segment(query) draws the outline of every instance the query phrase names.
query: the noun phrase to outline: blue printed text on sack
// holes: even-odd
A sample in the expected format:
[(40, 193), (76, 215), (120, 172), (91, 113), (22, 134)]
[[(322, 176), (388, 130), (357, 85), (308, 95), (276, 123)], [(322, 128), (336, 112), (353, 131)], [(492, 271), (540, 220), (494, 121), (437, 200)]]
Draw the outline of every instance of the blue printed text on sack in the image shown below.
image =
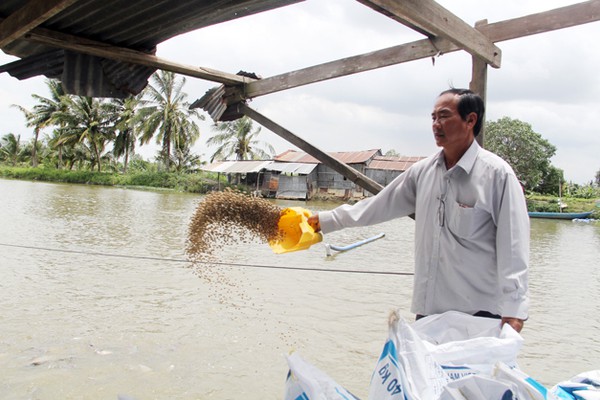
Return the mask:
[(392, 378), (392, 374), (390, 370), (390, 365), (388, 362), (377, 371), (379, 375), (382, 380), (382, 384), (391, 395), (395, 395), (401, 393), (402, 393), (402, 389), (401, 382), (400, 383), (396, 377)]

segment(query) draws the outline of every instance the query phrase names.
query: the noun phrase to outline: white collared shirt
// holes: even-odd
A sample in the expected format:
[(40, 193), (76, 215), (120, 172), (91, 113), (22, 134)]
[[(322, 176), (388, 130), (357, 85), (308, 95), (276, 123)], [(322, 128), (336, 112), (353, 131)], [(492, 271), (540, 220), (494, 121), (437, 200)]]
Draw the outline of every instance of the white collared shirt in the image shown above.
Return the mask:
[(452, 310), (473, 314), (478, 311), (486, 311), (507, 317), (527, 319), (528, 303), (529, 218), (522, 188), (511, 167), (498, 156), (482, 148), (474, 141), (456, 165), (449, 170), (446, 169), (442, 152), (422, 160), (396, 178), (377, 195), (350, 206), (344, 205), (330, 211), (318, 212), (322, 232), (327, 233), (344, 228), (371, 225), (415, 213), (415, 276), (411, 311), (416, 314), (429, 315)]

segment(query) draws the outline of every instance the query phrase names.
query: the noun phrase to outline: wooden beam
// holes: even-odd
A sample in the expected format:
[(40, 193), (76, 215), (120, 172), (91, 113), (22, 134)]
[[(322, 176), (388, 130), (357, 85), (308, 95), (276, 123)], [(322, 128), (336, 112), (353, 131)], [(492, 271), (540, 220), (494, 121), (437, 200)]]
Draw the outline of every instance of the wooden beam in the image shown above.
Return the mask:
[[(312, 83), (402, 63), (434, 56), (440, 52), (454, 51), (458, 49), (454, 44), (442, 39), (436, 42), (435, 46), (429, 38), (405, 44), (325, 63), (255, 81), (247, 84), (244, 93), (244, 97), (251, 98)], [(235, 102), (236, 98), (232, 98), (230, 102)]]
[(600, 0), (593, 0), (521, 17), (489, 24), (482, 24), (476, 27), (481, 32), (495, 42), (499, 42), (551, 31), (575, 26), (598, 21), (600, 20)]
[[(441, 38), (433, 40), (424, 39), (384, 49), (321, 64), (255, 81), (246, 85), (243, 95), (231, 96), (228, 100), (228, 104), (234, 103), (242, 98), (252, 98), (321, 81), (349, 75), (357, 73), (461, 50), (456, 44)], [(600, 20), (600, 0), (594, 0), (528, 16), (475, 27), (492, 41), (497, 42), (573, 26)]]
[(428, 37), (440, 37), (449, 40), (474, 56), (480, 57), (493, 67), (499, 68), (501, 63), (501, 50), (487, 37), (475, 29), (433, 0), (358, 0), (362, 3), (408, 26), (421, 32), (425, 31)]
[(373, 194), (376, 194), (384, 188), (381, 185), (360, 172), (335, 158), (307, 142), (293, 133), (243, 103), (238, 104), (239, 111), (260, 124), (314, 157), (324, 164), (338, 172), (359, 186), (367, 190)]
[(254, 79), (242, 76), (219, 71), (207, 68), (185, 65), (173, 62), (139, 51), (111, 45), (101, 42), (91, 40), (42, 28), (36, 28), (24, 35), (23, 39), (50, 46), (69, 50), (80, 53), (87, 54), (128, 63), (142, 65), (151, 67), (206, 80), (231, 85), (237, 85), (254, 81)]
[(4, 47), (47, 20), (65, 9), (78, 0), (30, 0), (28, 3), (13, 13), (0, 23), (0, 48)]
[[(480, 95), (483, 100), (484, 106), (487, 110), (487, 85), (488, 67), (486, 63), (478, 57), (472, 56), (472, 77), (469, 88), (474, 92)], [(478, 144), (483, 147), (485, 142), (484, 139), (485, 132), (484, 128), (485, 124), (485, 112), (481, 124), (481, 130), (476, 137)], [(476, 28), (482, 25), (488, 24), (486, 19), (475, 23)]]

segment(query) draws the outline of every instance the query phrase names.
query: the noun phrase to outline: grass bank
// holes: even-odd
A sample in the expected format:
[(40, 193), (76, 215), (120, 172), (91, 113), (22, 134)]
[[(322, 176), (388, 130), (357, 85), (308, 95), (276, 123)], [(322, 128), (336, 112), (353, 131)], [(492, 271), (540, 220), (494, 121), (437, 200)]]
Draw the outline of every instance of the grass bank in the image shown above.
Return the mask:
[[(0, 166), (0, 177), (25, 180), (112, 186), (120, 186), (144, 188), (168, 189), (186, 192), (205, 193), (228, 186), (225, 178), (221, 175), (219, 184), (217, 174), (204, 172), (185, 174), (161, 172), (131, 172), (126, 174), (118, 173), (72, 170), (73, 171), (52, 169), (41, 167), (36, 168), (28, 167), (16, 167)], [(594, 211), (593, 218), (600, 219), (600, 199), (590, 199), (565, 196), (561, 201), (569, 206), (563, 211), (574, 212)], [(555, 212), (559, 211), (558, 198), (554, 196), (548, 196), (536, 194), (527, 195), (527, 202), (529, 211), (546, 211)]]
[[(198, 193), (206, 193), (219, 187), (216, 174), (202, 172), (191, 174), (184, 174), (161, 172), (134, 172), (125, 174), (119, 173), (49, 169), (41, 167), (37, 168), (25, 167), (10, 167), (0, 166), (0, 177), (13, 179), (80, 184), (156, 188)], [(222, 187), (225, 182), (221, 182)]]
[[(579, 198), (567, 196), (562, 196), (561, 201), (562, 203), (567, 205), (567, 207), (563, 208), (563, 212), (582, 212), (593, 211), (592, 218), (596, 219), (600, 219), (600, 199), (591, 199)], [(528, 211), (555, 212), (560, 212), (558, 197), (554, 196), (547, 196), (536, 194), (527, 196)]]

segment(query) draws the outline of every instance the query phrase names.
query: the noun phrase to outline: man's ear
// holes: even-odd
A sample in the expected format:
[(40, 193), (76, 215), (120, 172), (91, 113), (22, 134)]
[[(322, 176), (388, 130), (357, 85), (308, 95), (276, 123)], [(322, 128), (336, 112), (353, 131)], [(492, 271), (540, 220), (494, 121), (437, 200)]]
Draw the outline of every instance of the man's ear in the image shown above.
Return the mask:
[(466, 120), (467, 123), (471, 124), (472, 127), (474, 127), (477, 121), (477, 114), (474, 112), (472, 112), (467, 115)]

